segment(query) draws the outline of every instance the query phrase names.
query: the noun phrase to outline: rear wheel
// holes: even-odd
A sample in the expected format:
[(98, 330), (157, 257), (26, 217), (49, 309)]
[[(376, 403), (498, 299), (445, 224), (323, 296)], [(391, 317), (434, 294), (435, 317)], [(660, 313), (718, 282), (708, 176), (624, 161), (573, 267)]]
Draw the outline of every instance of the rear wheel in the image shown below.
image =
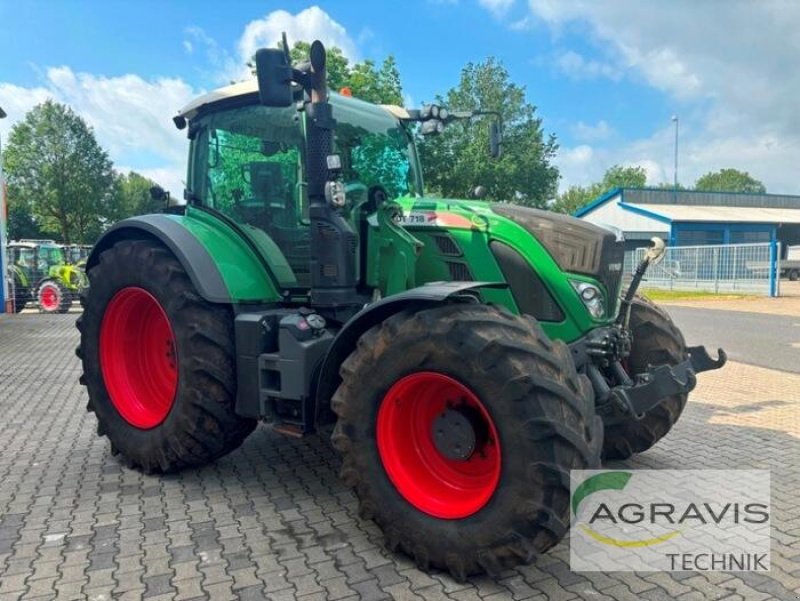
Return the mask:
[(797, 281), (800, 277), (800, 271), (794, 269), (789, 272), (789, 277), (790, 281)]
[(167, 472), (207, 463), (237, 448), (255, 425), (255, 421), (238, 417), (234, 410), (236, 383), (233, 317), (228, 307), (205, 302), (196, 292), (184, 269), (167, 249), (152, 241), (122, 241), (102, 253), (99, 263), (89, 271), (91, 286), (81, 295), (85, 313), (77, 320), (82, 342), (77, 352), (83, 361), (84, 375), (82, 379), (89, 392), (88, 409), (97, 415), (99, 434), (109, 436), (113, 453), (119, 453), (128, 464), (148, 472), (159, 471)]
[(342, 383), (333, 398), (333, 409), (339, 417), (333, 436), (333, 444), (343, 455), (342, 478), (357, 491), (363, 516), (374, 519), (385, 533), (390, 549), (399, 548), (413, 557), (421, 568), (444, 568), (457, 578), (484, 571), (495, 574), (504, 568), (527, 562), (557, 543), (568, 529), (569, 470), (598, 467), (603, 426), (594, 413), (590, 384), (576, 373), (569, 351), (563, 343), (549, 340), (537, 323), (489, 306), (459, 304), (394, 315), (362, 336), (357, 349), (341, 366)]
[[(646, 371), (651, 366), (678, 364), (688, 358), (687, 348), (682, 334), (665, 311), (644, 297), (636, 296), (631, 306), (630, 325), (633, 339), (632, 350), (627, 362), (628, 372), (632, 375)], [(644, 414), (643, 418), (639, 420), (631, 416), (619, 418), (605, 425), (603, 456), (607, 459), (624, 459), (649, 449), (668, 433), (680, 416), (687, 402), (688, 394), (679, 394), (664, 398), (660, 403)]]
[(66, 313), (72, 305), (72, 294), (58, 280), (45, 280), (39, 286), (37, 292), (37, 302), (40, 311), (44, 313)]

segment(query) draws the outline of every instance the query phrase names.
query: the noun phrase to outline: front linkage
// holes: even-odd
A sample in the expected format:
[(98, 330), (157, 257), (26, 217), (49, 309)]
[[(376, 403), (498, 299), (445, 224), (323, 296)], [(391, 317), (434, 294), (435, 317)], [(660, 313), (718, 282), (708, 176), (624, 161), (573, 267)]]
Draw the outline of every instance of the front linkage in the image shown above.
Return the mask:
[(722, 348), (718, 349), (718, 359), (713, 359), (704, 346), (686, 347), (688, 358), (676, 365), (649, 365), (646, 371), (631, 376), (625, 367), (632, 348), (633, 339), (629, 324), (631, 308), (640, 284), (649, 266), (657, 264), (664, 256), (665, 246), (662, 240), (654, 237), (652, 245), (635, 271), (632, 281), (621, 302), (621, 307), (617, 321), (613, 326), (597, 329), (570, 345), (578, 369), (585, 372), (592, 384), (595, 394), (597, 411), (607, 424), (617, 419), (641, 418), (668, 397), (689, 394), (697, 384), (696, 374), (724, 367), (728, 357)]

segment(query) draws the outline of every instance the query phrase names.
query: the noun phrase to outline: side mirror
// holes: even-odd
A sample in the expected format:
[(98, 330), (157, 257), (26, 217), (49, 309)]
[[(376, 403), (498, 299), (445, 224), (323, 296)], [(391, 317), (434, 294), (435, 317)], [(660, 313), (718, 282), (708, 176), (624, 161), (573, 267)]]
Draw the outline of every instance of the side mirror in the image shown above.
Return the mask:
[(292, 102), (292, 91), (291, 87), (292, 69), (286, 58), (285, 50), (266, 48), (257, 50), (255, 58), (260, 101), (262, 105), (273, 107), (283, 107), (290, 106)]
[(478, 199), (484, 199), (487, 194), (487, 190), (483, 185), (479, 185), (474, 188), (472, 192), (473, 198)]
[(492, 121), (490, 124), (489, 138), (490, 154), (493, 158), (499, 158), (502, 153), (502, 133), (498, 121)]
[(161, 202), (165, 201), (169, 198), (169, 194), (160, 186), (157, 185), (152, 187), (149, 189), (151, 199), (155, 201)]
[(664, 240), (658, 237), (653, 237), (651, 240), (651, 246), (647, 249), (645, 257), (650, 265), (656, 265), (662, 261), (666, 252), (666, 246)]

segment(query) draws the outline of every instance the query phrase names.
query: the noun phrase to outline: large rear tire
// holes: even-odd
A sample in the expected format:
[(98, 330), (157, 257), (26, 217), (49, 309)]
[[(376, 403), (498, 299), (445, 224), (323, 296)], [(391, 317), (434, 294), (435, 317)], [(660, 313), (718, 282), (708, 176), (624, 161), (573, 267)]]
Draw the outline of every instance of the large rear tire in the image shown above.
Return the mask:
[[(665, 311), (644, 297), (636, 296), (631, 307), (630, 324), (633, 340), (632, 349), (626, 365), (631, 376), (645, 371), (651, 366), (678, 364), (688, 358), (686, 343), (682, 334)], [(688, 394), (680, 394), (667, 397), (638, 420), (633, 417), (618, 418), (613, 422), (605, 425), (603, 452), (604, 459), (625, 459), (649, 449), (668, 433), (680, 416), (687, 402)]]
[(40, 312), (53, 314), (56, 313), (62, 314), (68, 312), (72, 303), (72, 294), (62, 283), (54, 279), (48, 279), (41, 282), (37, 290), (37, 302)]
[[(569, 471), (599, 466), (603, 423), (594, 414), (591, 386), (586, 378), (577, 374), (568, 349), (562, 342), (550, 340), (534, 320), (519, 317), (492, 306), (460, 304), (397, 314), (366, 332), (341, 368), (342, 382), (331, 403), (338, 419), (331, 441), (343, 456), (342, 479), (357, 492), (363, 517), (372, 518), (383, 529), (389, 547), (410, 554), (422, 570), (434, 567), (448, 570), (457, 580), (482, 571), (495, 574), (507, 567), (528, 562), (560, 541), (569, 527)], [(473, 435), (461, 436), (465, 424), (470, 423)], [(439, 437), (450, 438), (447, 447)]]
[(166, 248), (152, 241), (129, 240), (119, 242), (101, 254), (99, 262), (88, 273), (91, 284), (82, 294), (83, 314), (77, 321), (82, 340), (77, 352), (83, 363), (84, 374), (81, 380), (87, 387), (89, 397), (88, 410), (95, 412), (98, 422), (98, 434), (109, 437), (113, 453), (121, 455), (128, 465), (148, 472), (171, 472), (186, 467), (206, 464), (238, 447), (255, 426), (255, 420), (241, 418), (235, 414), (236, 379), (233, 317), (229, 307), (206, 302), (199, 296), (182, 266)]

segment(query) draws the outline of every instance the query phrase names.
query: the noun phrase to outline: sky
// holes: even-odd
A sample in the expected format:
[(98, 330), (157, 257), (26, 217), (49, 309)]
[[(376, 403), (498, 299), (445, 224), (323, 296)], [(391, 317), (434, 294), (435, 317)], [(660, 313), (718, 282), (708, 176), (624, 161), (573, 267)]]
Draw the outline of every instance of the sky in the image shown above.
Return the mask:
[(650, 186), (673, 180), (675, 132), (674, 115), (678, 117), (678, 179), (686, 186), (708, 171), (731, 167), (747, 171), (776, 193), (800, 193), (800, 112), (795, 94), (800, 91), (800, 3), (789, 0), (670, 0), (441, 0), (304, 2), (239, 0), (235, 2), (183, 1), (0, 0), (0, 105), (9, 116), (0, 122), (0, 136), (6, 142), (10, 128), (32, 107), (49, 98), (68, 104), (87, 121), (119, 170), (132, 169), (156, 180), (180, 197), (185, 170), (186, 138), (170, 118), (193, 97), (248, 75), (244, 64), (257, 47), (275, 44), (284, 30), (291, 41), (317, 39), (340, 48), (352, 61), (396, 56), (407, 105), (418, 106), (457, 84), (462, 66), (494, 55), (505, 64), (514, 82), (526, 87), (528, 101), (535, 105), (546, 132), (555, 134), (560, 146), (556, 160), (561, 173), (560, 189), (595, 182), (614, 164), (644, 166)]

